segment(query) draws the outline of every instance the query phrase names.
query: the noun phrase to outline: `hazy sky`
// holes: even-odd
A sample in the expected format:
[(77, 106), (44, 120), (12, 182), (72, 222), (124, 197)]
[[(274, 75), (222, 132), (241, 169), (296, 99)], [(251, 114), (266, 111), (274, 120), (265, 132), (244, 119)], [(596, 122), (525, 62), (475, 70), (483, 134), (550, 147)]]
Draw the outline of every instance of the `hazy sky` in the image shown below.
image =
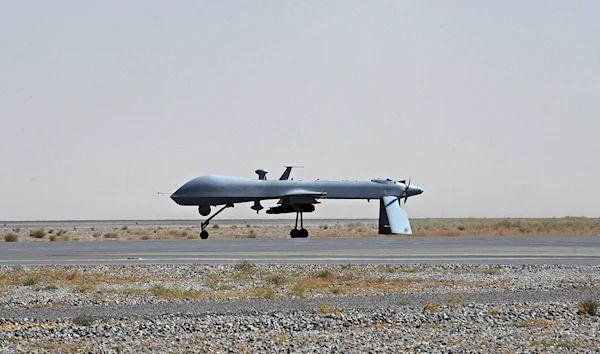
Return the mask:
[[(205, 174), (222, 174), (255, 178), (254, 169), (265, 168), (277, 179), (286, 164), (305, 165), (291, 175), (297, 179), (333, 179), (410, 178), (426, 192), (410, 200), (406, 207), (410, 217), (498, 217), (599, 216), (600, 48), (600, 1), (147, 1), (0, 1), (0, 220), (200, 218), (195, 207), (181, 207), (156, 191), (171, 192), (191, 178)], [(324, 201), (309, 218), (377, 218), (378, 203), (362, 201)], [(241, 204), (220, 215), (224, 218), (254, 218), (251, 204)]]

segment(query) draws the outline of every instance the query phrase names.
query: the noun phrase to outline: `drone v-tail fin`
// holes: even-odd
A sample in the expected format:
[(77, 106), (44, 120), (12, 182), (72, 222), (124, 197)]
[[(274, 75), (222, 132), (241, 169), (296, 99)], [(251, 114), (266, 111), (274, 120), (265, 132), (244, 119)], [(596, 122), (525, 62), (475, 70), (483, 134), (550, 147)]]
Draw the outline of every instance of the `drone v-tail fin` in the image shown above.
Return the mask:
[(297, 168), (301, 168), (304, 166), (286, 166), (285, 165), (286, 169), (283, 173), (279, 179), (280, 180), (288, 180), (290, 176), (292, 168), (296, 167)]
[(385, 196), (380, 201), (379, 230), (379, 234), (412, 234), (411, 228), (407, 213), (400, 206), (398, 198), (394, 196)]

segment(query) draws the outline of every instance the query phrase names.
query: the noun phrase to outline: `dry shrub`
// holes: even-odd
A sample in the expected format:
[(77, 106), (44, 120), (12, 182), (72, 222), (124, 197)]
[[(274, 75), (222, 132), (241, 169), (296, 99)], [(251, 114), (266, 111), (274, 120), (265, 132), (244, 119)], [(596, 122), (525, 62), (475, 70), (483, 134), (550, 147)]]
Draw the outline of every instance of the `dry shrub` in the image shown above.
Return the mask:
[(322, 269), (324, 270), (321, 270), (316, 273), (315, 272), (315, 277), (320, 278), (330, 278), (334, 276), (333, 272), (331, 270), (327, 269)]
[(241, 272), (246, 273), (254, 272), (256, 270), (256, 266), (254, 264), (247, 260), (241, 260), (232, 267), (237, 271)]
[(275, 293), (272, 287), (267, 286), (264, 286), (260, 287), (253, 287), (251, 291), (253, 296), (265, 299), (274, 299), (275, 297)]
[(19, 236), (17, 234), (13, 233), (9, 233), (9, 234), (4, 235), (4, 241), (7, 242), (18, 242)]
[(431, 300), (429, 300), (427, 304), (424, 306), (423, 311), (428, 311), (426, 312), (434, 313), (440, 305), (440, 304)]
[(42, 227), (41, 229), (31, 230), (30, 233), (30, 237), (36, 238), (40, 239), (45, 237), (46, 233), (44, 229)]
[(72, 323), (77, 326), (91, 326), (95, 324), (96, 320), (93, 315), (86, 313), (82, 313), (72, 319)]
[(306, 296), (306, 287), (301, 283), (299, 282), (295, 284), (290, 289), (292, 294), (298, 297), (303, 298)]
[(324, 315), (329, 314), (329, 304), (327, 303), (325, 303), (321, 305), (317, 308), (317, 314), (319, 314)]
[(447, 306), (450, 308), (458, 309), (460, 306), (462, 302), (462, 299), (459, 297), (455, 297), (457, 298), (452, 298), (448, 300)]
[(596, 315), (598, 312), (598, 303), (599, 302), (594, 299), (590, 298), (584, 300), (578, 304), (578, 313), (583, 314)]
[(281, 274), (272, 274), (267, 277), (267, 280), (271, 283), (277, 286), (279, 286), (283, 285), (288, 282), (288, 278), (285, 275)]

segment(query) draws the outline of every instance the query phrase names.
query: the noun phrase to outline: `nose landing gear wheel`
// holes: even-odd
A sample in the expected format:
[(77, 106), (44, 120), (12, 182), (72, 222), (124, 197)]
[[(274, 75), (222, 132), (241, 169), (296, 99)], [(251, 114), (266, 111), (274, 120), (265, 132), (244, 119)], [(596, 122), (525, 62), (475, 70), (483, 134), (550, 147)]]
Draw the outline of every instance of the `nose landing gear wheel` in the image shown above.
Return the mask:
[(298, 237), (303, 238), (307, 238), (308, 236), (308, 230), (307, 230), (303, 228), (299, 230), (298, 231)]
[(292, 229), (290, 233), (291, 238), (297, 238), (299, 233), (299, 230), (297, 229)]
[[(207, 231), (205, 231), (205, 228), (209, 225), (210, 221), (225, 209), (230, 208), (234, 206), (234, 204), (228, 204), (224, 206), (221, 209), (215, 213), (205, 221), (201, 223), (201, 229), (200, 238), (203, 239), (207, 239), (209, 235)], [(202, 215), (203, 211), (207, 211), (202, 209), (202, 205), (200, 208), (199, 206), (199, 210)], [(209, 212), (210, 211), (210, 207), (208, 207)]]

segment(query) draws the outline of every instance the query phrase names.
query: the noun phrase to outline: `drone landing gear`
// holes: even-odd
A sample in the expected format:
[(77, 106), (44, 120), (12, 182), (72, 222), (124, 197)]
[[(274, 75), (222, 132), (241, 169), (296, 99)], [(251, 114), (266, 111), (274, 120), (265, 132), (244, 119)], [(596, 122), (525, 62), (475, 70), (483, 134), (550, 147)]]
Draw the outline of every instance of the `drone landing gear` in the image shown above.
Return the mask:
[[(303, 217), (302, 212), (298, 212), (297, 211), (296, 216), (295, 228), (291, 230), (290, 235), (293, 238), (307, 238), (308, 236), (308, 232), (307, 230), (303, 228)], [(298, 217), (300, 217), (300, 219), (301, 229), (297, 229), (298, 225)]]
[(203, 239), (207, 239), (209, 235), (207, 231), (205, 231), (206, 227), (209, 225), (210, 221), (225, 209), (227, 208), (234, 207), (234, 204), (227, 204), (221, 208), (205, 221), (201, 223), (201, 227), (200, 238)]

